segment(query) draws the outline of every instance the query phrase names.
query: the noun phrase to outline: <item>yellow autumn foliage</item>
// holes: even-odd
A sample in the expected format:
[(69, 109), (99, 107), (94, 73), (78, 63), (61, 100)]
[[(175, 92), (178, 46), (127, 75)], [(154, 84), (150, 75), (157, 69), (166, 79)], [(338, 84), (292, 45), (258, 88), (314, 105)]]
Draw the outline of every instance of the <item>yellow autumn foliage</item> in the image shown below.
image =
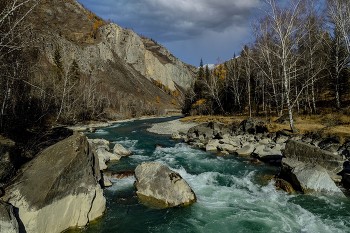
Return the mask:
[(204, 105), (206, 103), (206, 99), (200, 99), (196, 101), (192, 106), (192, 107), (196, 107)]
[(221, 65), (216, 66), (214, 70), (214, 75), (220, 79), (221, 80), (225, 79), (227, 75), (227, 71), (224, 65), (223, 64), (219, 64)]

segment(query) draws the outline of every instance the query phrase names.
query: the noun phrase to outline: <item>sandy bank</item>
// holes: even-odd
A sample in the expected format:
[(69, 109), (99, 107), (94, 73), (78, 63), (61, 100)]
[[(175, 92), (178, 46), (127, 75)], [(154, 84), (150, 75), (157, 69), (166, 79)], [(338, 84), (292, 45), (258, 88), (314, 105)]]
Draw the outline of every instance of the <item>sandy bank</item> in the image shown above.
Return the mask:
[(180, 132), (187, 133), (188, 130), (193, 127), (197, 125), (198, 125), (198, 123), (190, 122), (182, 122), (178, 119), (176, 120), (159, 123), (153, 124), (152, 127), (148, 128), (147, 131), (158, 134), (169, 135), (174, 134), (172, 133)]

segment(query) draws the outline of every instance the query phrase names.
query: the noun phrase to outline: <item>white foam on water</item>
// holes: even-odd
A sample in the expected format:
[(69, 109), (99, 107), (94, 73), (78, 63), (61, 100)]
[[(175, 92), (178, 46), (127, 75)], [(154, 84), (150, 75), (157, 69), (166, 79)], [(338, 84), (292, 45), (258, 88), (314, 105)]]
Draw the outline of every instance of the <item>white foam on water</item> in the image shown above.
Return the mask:
[(107, 131), (102, 129), (101, 129), (99, 129), (97, 130), (93, 133), (101, 135), (106, 135), (110, 133), (108, 132)]
[[(202, 151), (192, 148), (186, 144), (180, 143), (175, 145), (175, 147), (159, 147), (154, 151), (153, 155), (156, 161), (165, 163), (174, 168), (179, 168), (185, 160), (188, 165), (195, 167), (202, 167), (205, 171), (205, 167), (212, 167), (210, 168), (216, 167), (220, 170), (220, 166), (225, 159), (216, 157), (209, 157), (207, 152)], [(238, 163), (233, 160), (225, 160), (233, 166)]]
[[(254, 223), (262, 228), (257, 231), (252, 230), (252, 232), (265, 232), (264, 228), (270, 232), (296, 232), (319, 233), (347, 232), (343, 222), (334, 223), (325, 220), (294, 203), (289, 200), (296, 196), (288, 195), (282, 191), (277, 191), (272, 180), (267, 186), (262, 186), (254, 183), (255, 170), (248, 172), (243, 178), (228, 174), (223, 174), (219, 172), (206, 172), (196, 175), (188, 173), (183, 167), (177, 168), (171, 167), (186, 180), (197, 195), (197, 203), (192, 207), (194, 215), (192, 220), (187, 220), (194, 224), (205, 223), (204, 226), (199, 227), (199, 232), (216, 232), (217, 227), (224, 225), (228, 228), (221, 229), (220, 232), (231, 232), (237, 227), (240, 229), (248, 228), (244, 231), (236, 231), (239, 232), (249, 232), (250, 227), (254, 230)], [(219, 180), (228, 180), (230, 185), (222, 185)], [(168, 159), (162, 161), (167, 163)]]
[(113, 185), (112, 186), (107, 188), (106, 190), (114, 192), (123, 190), (132, 188), (135, 181), (136, 180), (134, 176), (130, 176), (125, 178), (119, 179), (112, 178), (111, 181)]
[(139, 154), (134, 154), (128, 157), (129, 158), (134, 159), (134, 160), (142, 162), (140, 161), (148, 161), (152, 160), (152, 158), (148, 156), (146, 156)]
[(133, 140), (126, 137), (125, 138), (121, 138), (117, 140), (112, 142), (113, 144), (117, 144), (117, 143), (122, 145), (127, 149), (131, 151), (132, 153), (137, 154), (143, 154), (144, 152), (144, 150), (136, 148), (136, 146), (138, 142), (138, 140)]
[(109, 129), (116, 128), (120, 127), (122, 124), (117, 124), (119, 123), (115, 124), (114, 124), (110, 126), (106, 127), (107, 128)]

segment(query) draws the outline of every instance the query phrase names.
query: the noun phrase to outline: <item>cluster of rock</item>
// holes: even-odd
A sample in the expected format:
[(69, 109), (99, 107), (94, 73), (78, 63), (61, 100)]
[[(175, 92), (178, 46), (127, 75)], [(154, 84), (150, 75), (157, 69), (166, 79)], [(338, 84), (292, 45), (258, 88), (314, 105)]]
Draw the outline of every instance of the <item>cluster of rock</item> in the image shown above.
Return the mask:
[[(58, 233), (72, 227), (82, 227), (102, 215), (105, 210), (106, 200), (100, 185), (101, 178), (101, 174), (97, 158), (94, 154), (85, 136), (76, 132), (75, 134), (64, 140), (47, 148), (41, 152), (21, 169), (10, 185), (5, 188), (5, 193), (1, 200), (7, 203), (0, 202), (0, 232), (28, 232), (26, 233), (47, 232)], [(59, 220), (52, 215), (53, 213)]]
[(193, 146), (207, 151), (219, 153), (223, 155), (232, 154), (249, 157), (280, 166), (281, 170), (276, 183), (281, 185), (284, 190), (290, 190), (294, 189), (305, 193), (313, 191), (342, 193), (336, 183), (343, 183), (345, 187), (350, 185), (350, 164), (348, 160), (349, 157), (350, 143), (340, 144), (339, 140), (332, 138), (325, 139), (308, 137), (304, 135), (293, 134), (288, 131), (280, 131), (276, 133), (269, 133), (266, 125), (262, 122), (250, 118), (237, 125), (225, 125), (211, 122), (198, 125), (190, 129), (187, 134), (177, 135), (173, 135), (175, 139), (181, 139)]
[[(90, 144), (93, 149), (94, 153), (98, 159), (100, 170), (103, 171), (107, 169), (108, 167), (106, 163), (110, 162), (111, 161), (118, 161), (123, 157), (125, 157), (131, 155), (132, 153), (131, 151), (126, 149), (123, 145), (119, 144), (115, 144), (112, 150), (112, 152), (110, 152), (110, 143), (108, 140), (102, 139), (88, 139), (88, 140)], [(112, 186), (111, 177), (106, 175), (107, 174), (102, 173), (103, 178), (103, 182), (102, 182), (104, 187), (108, 187)]]
[(277, 135), (269, 134), (267, 128), (263, 123), (250, 118), (250, 119), (244, 121), (238, 126), (228, 126), (217, 123), (204, 123), (194, 127), (189, 130), (186, 135), (182, 135), (182, 137), (186, 142), (195, 147), (211, 152), (219, 152), (224, 155), (234, 153), (243, 156), (253, 156), (263, 161), (273, 163), (278, 163), (282, 158), (282, 151), (285, 147), (285, 143), (289, 138), (284, 135)]
[(99, 162), (99, 166), (101, 170), (105, 170), (108, 168), (106, 164), (107, 162), (114, 161), (118, 161), (123, 157), (128, 156), (132, 154), (132, 152), (123, 147), (121, 144), (115, 144), (112, 150), (112, 152), (110, 152), (110, 143), (108, 140), (102, 139), (89, 139), (89, 142), (93, 148), (94, 152), (98, 158)]

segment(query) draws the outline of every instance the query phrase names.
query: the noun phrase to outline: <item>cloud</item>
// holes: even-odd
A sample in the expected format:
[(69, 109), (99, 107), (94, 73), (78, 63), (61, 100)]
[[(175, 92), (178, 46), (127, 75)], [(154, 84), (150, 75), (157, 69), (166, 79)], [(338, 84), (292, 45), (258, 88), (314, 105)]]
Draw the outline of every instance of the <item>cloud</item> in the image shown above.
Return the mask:
[(148, 34), (156, 34), (161, 41), (178, 40), (182, 40), (188, 38), (192, 38), (202, 34), (206, 31), (222, 32), (231, 27), (237, 25), (245, 24), (251, 9), (259, 5), (259, 0), (218, 0), (214, 1), (210, 0), (175, 0), (171, 1), (167, 0), (110, 0), (98, 1), (98, 3), (94, 0), (81, 0), (79, 1), (86, 5), (104, 18), (108, 17), (123, 26), (130, 27), (141, 33)]
[(250, 25), (250, 19), (251, 11), (260, 6), (260, 0), (171, 0), (105, 0), (101, 1), (91, 0), (78, 0), (83, 4), (103, 18), (111, 20), (124, 27), (130, 28), (138, 33), (152, 38), (163, 44), (168, 45), (171, 51), (175, 51), (170, 48), (177, 48), (176, 44), (186, 43), (186, 47), (192, 44), (196, 47), (201, 44), (213, 45), (217, 41), (224, 41), (228, 44), (230, 37), (232, 42), (241, 43), (241, 39), (247, 36), (247, 32)]

